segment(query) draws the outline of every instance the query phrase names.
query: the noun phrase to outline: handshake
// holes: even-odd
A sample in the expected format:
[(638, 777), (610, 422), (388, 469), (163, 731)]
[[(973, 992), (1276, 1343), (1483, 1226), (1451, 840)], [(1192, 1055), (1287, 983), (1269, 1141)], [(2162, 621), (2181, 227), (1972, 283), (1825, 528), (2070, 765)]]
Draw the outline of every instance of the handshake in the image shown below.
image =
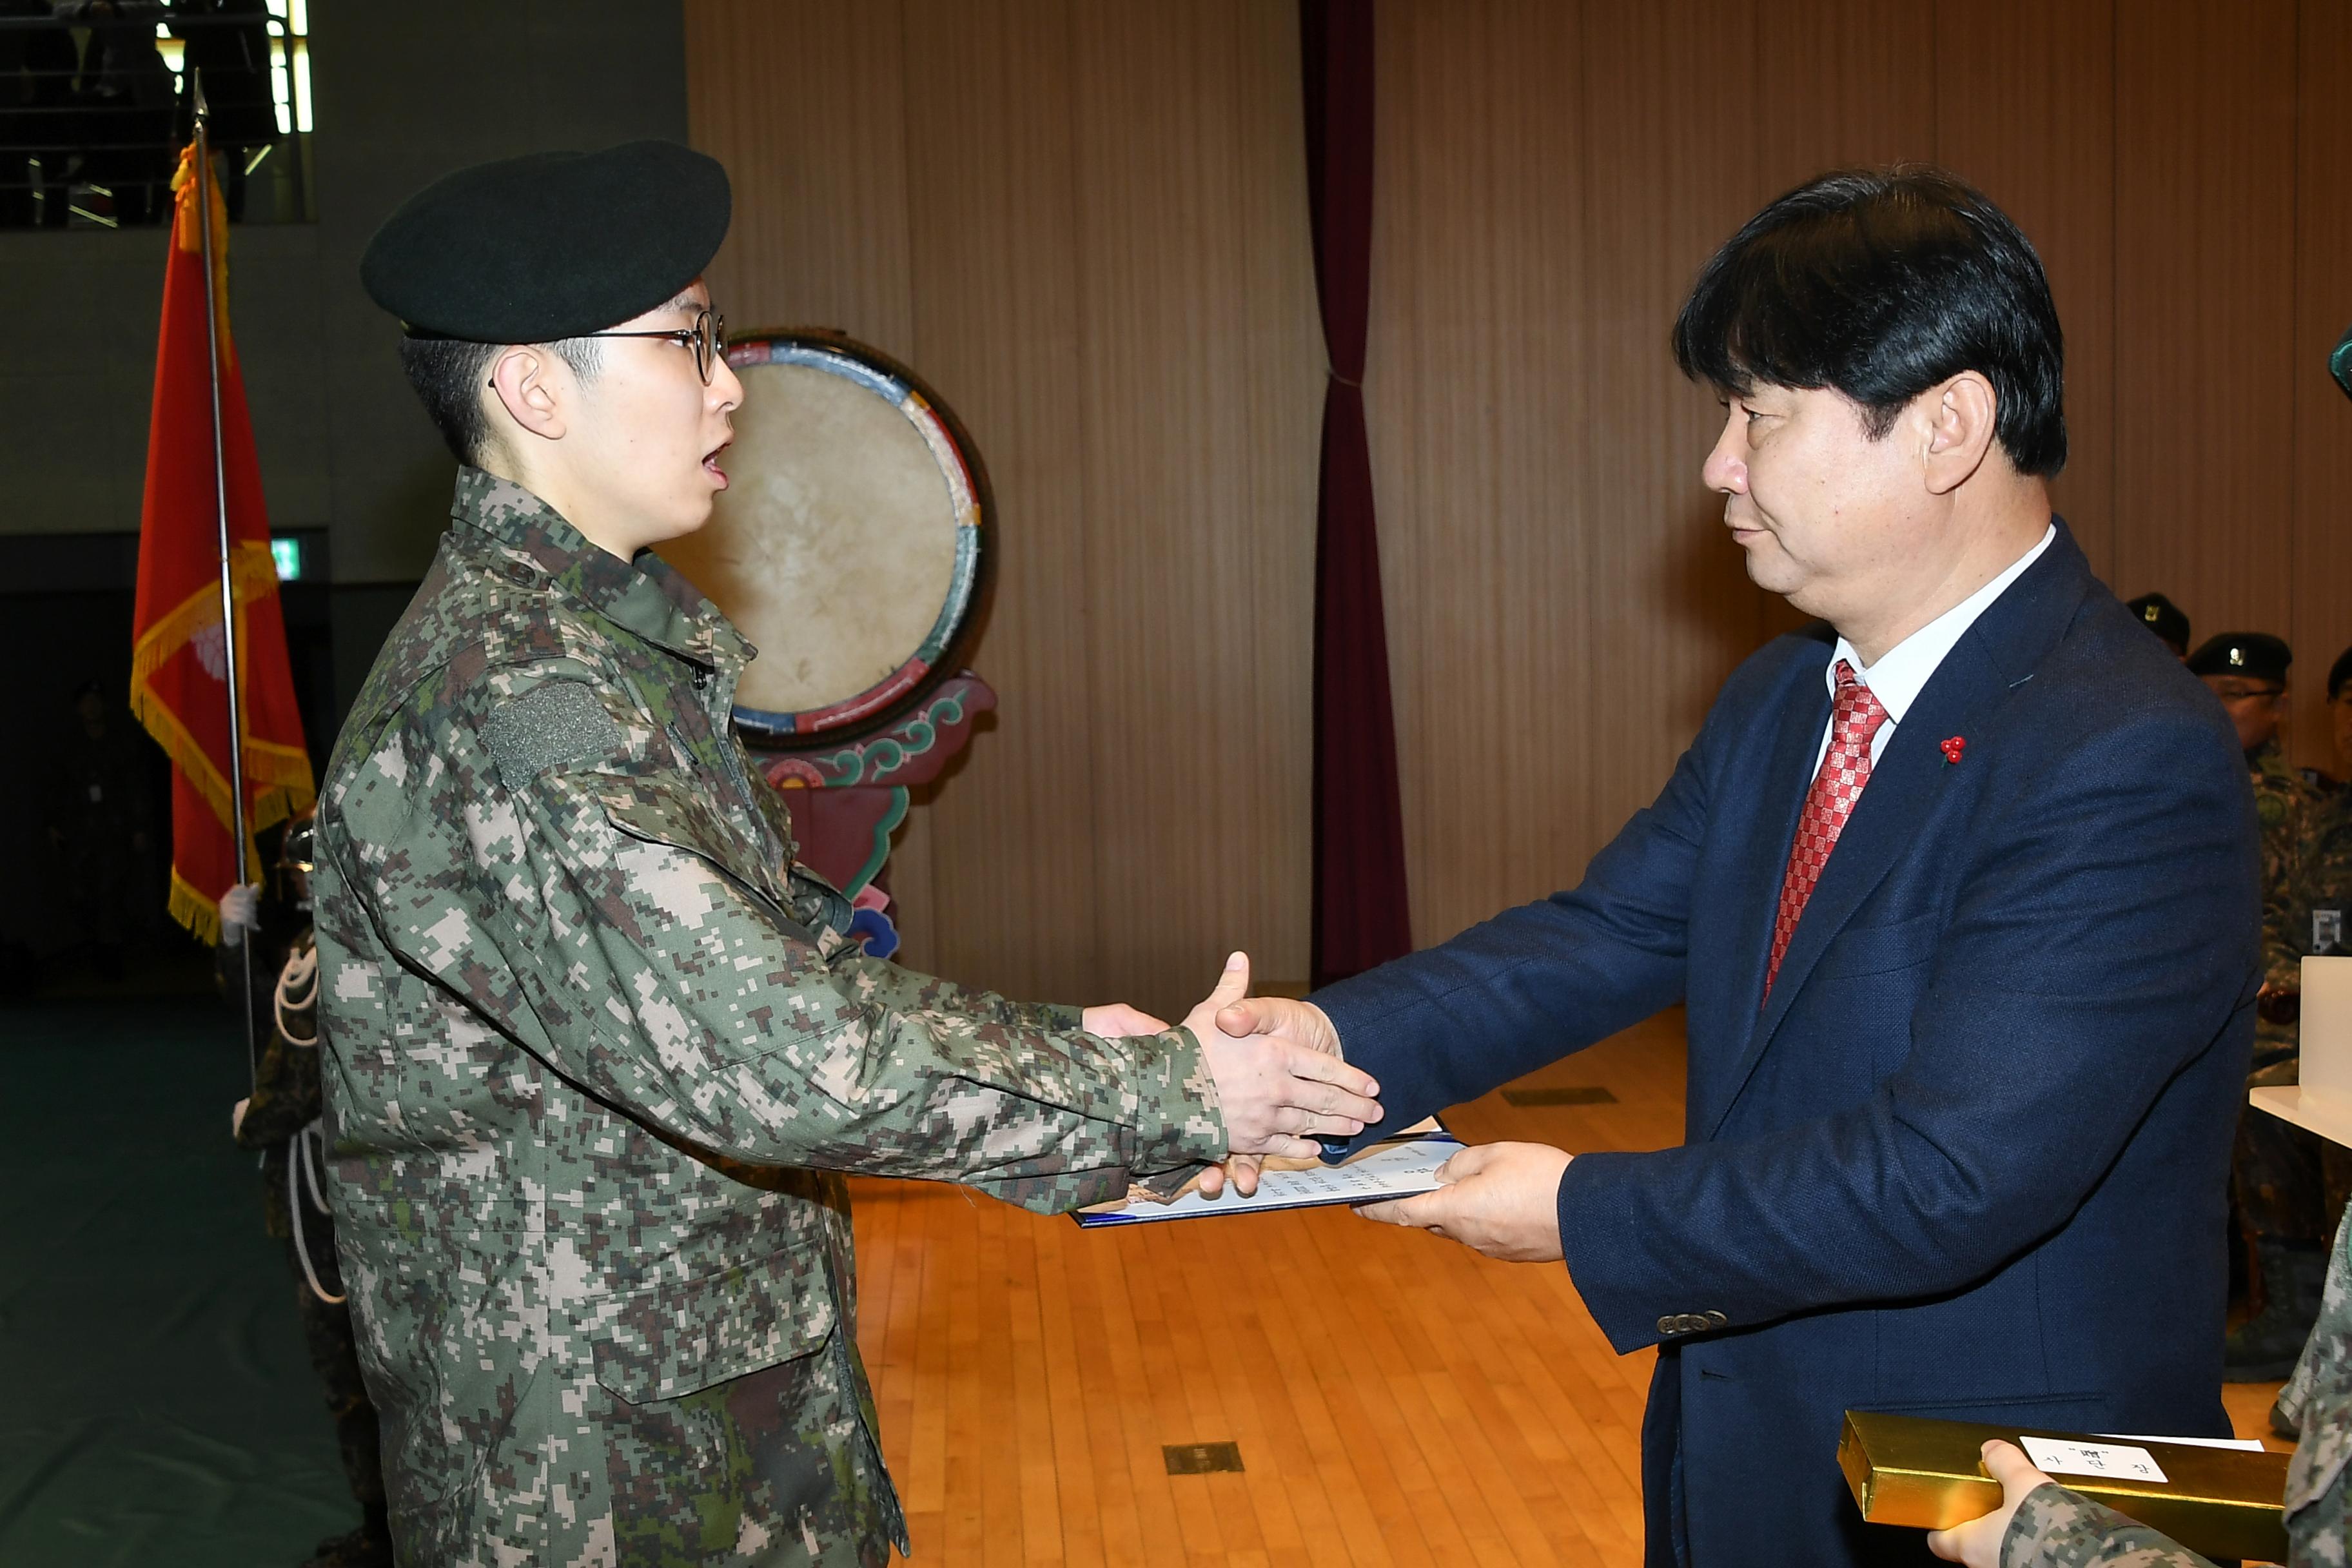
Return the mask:
[[(1248, 999), (1249, 968), (1245, 953), (1233, 953), (1216, 987), (1181, 1022), (1196, 1037), (1219, 1094), (1230, 1152), (1226, 1161), (1202, 1173), (1202, 1194), (1214, 1198), (1228, 1182), (1244, 1195), (1254, 1193), (1265, 1158), (1314, 1159), (1322, 1153), (1317, 1137), (1351, 1138), (1383, 1117), (1377, 1081), (1343, 1060), (1339, 1035), (1328, 1016), (1312, 1003), (1278, 998)], [(1437, 1191), (1362, 1206), (1356, 1211), (1366, 1218), (1421, 1229), (1506, 1261), (1558, 1261), (1561, 1253), (1556, 1195), (1571, 1156), (1546, 1144), (1501, 1142), (1463, 1149), (1436, 1171)], [(1123, 1003), (1086, 1008), (1083, 1026), (1089, 1033), (1109, 1037), (1161, 1032), (1169, 1026)]]
[[(1246, 954), (1235, 952), (1213, 991), (1181, 1021), (1195, 1037), (1218, 1094), (1231, 1155), (1223, 1166), (1210, 1168), (1201, 1178), (1202, 1192), (1213, 1197), (1229, 1178), (1243, 1194), (1255, 1192), (1260, 1163), (1265, 1156), (1313, 1160), (1322, 1153), (1317, 1137), (1350, 1138), (1381, 1118), (1377, 1082), (1342, 1059), (1335, 1032), (1299, 1027), (1304, 1014), (1320, 1020), (1319, 1011), (1297, 1003), (1273, 1008), (1246, 1000), (1251, 973)], [(1085, 1008), (1084, 1026), (1090, 1034), (1117, 1037), (1162, 1032), (1170, 1025), (1123, 1003)]]

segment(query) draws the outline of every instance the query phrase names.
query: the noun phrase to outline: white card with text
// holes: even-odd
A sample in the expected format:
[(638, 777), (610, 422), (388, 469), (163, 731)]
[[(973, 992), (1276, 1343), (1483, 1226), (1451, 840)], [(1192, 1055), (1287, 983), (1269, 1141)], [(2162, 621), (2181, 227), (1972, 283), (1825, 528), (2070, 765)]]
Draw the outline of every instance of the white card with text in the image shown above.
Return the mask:
[(2024, 1436), (2019, 1441), (2036, 1468), (2050, 1475), (2087, 1475), (2165, 1485), (2168, 1479), (2148, 1449), (2136, 1446), (2074, 1442)]

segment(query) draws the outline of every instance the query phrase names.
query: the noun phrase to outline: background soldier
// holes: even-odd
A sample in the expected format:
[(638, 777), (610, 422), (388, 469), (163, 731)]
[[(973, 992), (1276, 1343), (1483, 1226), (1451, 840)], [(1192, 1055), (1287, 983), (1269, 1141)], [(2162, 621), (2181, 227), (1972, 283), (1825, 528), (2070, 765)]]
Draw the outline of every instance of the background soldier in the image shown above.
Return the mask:
[(391, 1568), (393, 1561), (375, 1410), (369, 1401), (359, 1368), (352, 1320), (336, 1258), (331, 1215), (321, 1200), (320, 1085), (317, 1028), (317, 957), (309, 921), (314, 817), (307, 811), (285, 826), (271, 888), (241, 887), (223, 900), (225, 968), (231, 990), (243, 978), (236, 942), (267, 942), (269, 929), (292, 922), (283, 961), (265, 975), (255, 1027), (263, 1039), (252, 1097), (234, 1108), (231, 1131), (241, 1148), (261, 1151), (266, 1226), (269, 1234), (284, 1242), (308, 1354), (321, 1384), (348, 1483), (363, 1513), (359, 1528), (320, 1542), (302, 1568)]
[(2127, 601), (2126, 607), (2179, 658), (2187, 658), (2191, 630), (2189, 619), (2162, 593), (2150, 593)]
[(2285, 641), (2264, 633), (2222, 633), (2200, 645), (2187, 661), (2189, 671), (2200, 677), (2221, 700), (2235, 725), (2245, 754), (2263, 828), (2264, 887), (2279, 886), (2286, 875), (2302, 837), (2304, 814), (2315, 793), (2285, 761), (2278, 742), (2292, 653)]
[(730, 732), (731, 697), (752, 651), (715, 606), (647, 550), (707, 522), (740, 395), (700, 275), (726, 232), (730, 195), (719, 164), (685, 148), (645, 142), (593, 154), (540, 154), (459, 172), (412, 198), (370, 243), (362, 280), (406, 329), (403, 363), (462, 467), (449, 530), (432, 571), (371, 672), (330, 762), (319, 811), (318, 936), (333, 1202), (368, 1384), (383, 1415), (392, 1525), (403, 1561), (876, 1564), (908, 1542), (855, 1339), (855, 1274), (844, 1170), (963, 1181), (1043, 1211), (1119, 1197), (1139, 1178), (1174, 1184), (1231, 1151), (1303, 1154), (1380, 1115), (1370, 1079), (1327, 1054), (1222, 1035), (1210, 1020), (1247, 986), (1244, 958), (1180, 1029), (1117, 1005), (1086, 1010), (1012, 1002), (865, 956), (841, 894), (795, 865), (786, 811)]
[[(2232, 1194), (2252, 1255), (2257, 1311), (2228, 1339), (2224, 1374), (2230, 1381), (2265, 1381), (2284, 1377), (2300, 1352), (2318, 1310), (2326, 1237), (2317, 1143), (2312, 1136), (2273, 1117), (2242, 1110), (2232, 1160)], [(2262, 828), (2263, 881), (2266, 911), (2288, 899), (2316, 795), (2284, 760), (2277, 739), (2292, 653), (2285, 642), (2263, 633), (2225, 633), (2206, 641), (2190, 656), (2188, 667), (2221, 697), (2244, 748)], [(2267, 964), (2249, 1086), (2296, 1082), (2295, 992), (2299, 984), (2279, 956), (2284, 947), (2266, 944)]]

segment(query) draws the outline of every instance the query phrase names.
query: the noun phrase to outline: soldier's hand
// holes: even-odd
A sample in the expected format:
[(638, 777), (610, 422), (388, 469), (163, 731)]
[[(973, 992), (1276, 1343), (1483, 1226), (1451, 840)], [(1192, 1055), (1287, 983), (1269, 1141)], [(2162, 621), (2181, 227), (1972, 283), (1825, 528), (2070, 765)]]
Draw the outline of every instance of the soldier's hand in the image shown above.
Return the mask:
[(242, 1124), (250, 1104), (250, 1097), (237, 1100), (233, 1108), (232, 1120), (232, 1139), (240, 1134)]
[(1082, 1026), (1086, 1032), (1106, 1038), (1156, 1034), (1170, 1028), (1166, 1022), (1123, 1002), (1088, 1006), (1082, 1011)]
[(1230, 1149), (1236, 1155), (1278, 1154), (1314, 1159), (1321, 1153), (1315, 1136), (1351, 1136), (1381, 1115), (1376, 1082), (1330, 1052), (1318, 1050), (1269, 1031), (1242, 1035), (1219, 1027), (1218, 1014), (1244, 999), (1250, 976), (1246, 954), (1234, 953), (1216, 988), (1184, 1020), (1199, 1042), (1220, 1094)]
[[(1218, 1028), (1232, 1035), (1268, 1035), (1338, 1058), (1343, 1058), (1337, 1031), (1322, 1010), (1307, 1002), (1280, 998), (1244, 998), (1223, 1009), (1217, 1016)], [(1228, 1180), (1244, 1197), (1255, 1193), (1260, 1174), (1260, 1161), (1254, 1155), (1236, 1154), (1222, 1166), (1210, 1168), (1201, 1175), (1200, 1187), (1204, 1197), (1217, 1197)]]
[(226, 945), (234, 946), (242, 942), (246, 932), (258, 930), (258, 884), (240, 883), (233, 885), (222, 894), (218, 907), (221, 927), (221, 940)]
[(1981, 1455), (1986, 1472), (2003, 1486), (2002, 1504), (1991, 1513), (1952, 1528), (1927, 1532), (1927, 1544), (1937, 1556), (1975, 1568), (2000, 1568), (2003, 1542), (2020, 1504), (2029, 1493), (2053, 1480), (2033, 1466), (2021, 1450), (2011, 1444), (1995, 1438), (1982, 1445)]

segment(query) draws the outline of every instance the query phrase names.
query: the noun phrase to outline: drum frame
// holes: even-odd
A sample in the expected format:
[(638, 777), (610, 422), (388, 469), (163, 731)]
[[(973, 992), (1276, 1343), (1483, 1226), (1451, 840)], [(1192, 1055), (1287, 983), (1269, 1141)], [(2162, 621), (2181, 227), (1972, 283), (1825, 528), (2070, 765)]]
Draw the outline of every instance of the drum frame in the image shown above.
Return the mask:
[(901, 719), (960, 667), (963, 653), (984, 619), (993, 584), (995, 502), (986, 469), (967, 428), (927, 382), (892, 357), (835, 329), (778, 326), (730, 335), (727, 363), (736, 370), (769, 364), (802, 364), (840, 376), (891, 401), (919, 433), (947, 478), (959, 535), (949, 595), (925, 640), (899, 668), (864, 691), (820, 709), (786, 713), (736, 705), (732, 715), (746, 742), (762, 751), (796, 751), (867, 736)]

